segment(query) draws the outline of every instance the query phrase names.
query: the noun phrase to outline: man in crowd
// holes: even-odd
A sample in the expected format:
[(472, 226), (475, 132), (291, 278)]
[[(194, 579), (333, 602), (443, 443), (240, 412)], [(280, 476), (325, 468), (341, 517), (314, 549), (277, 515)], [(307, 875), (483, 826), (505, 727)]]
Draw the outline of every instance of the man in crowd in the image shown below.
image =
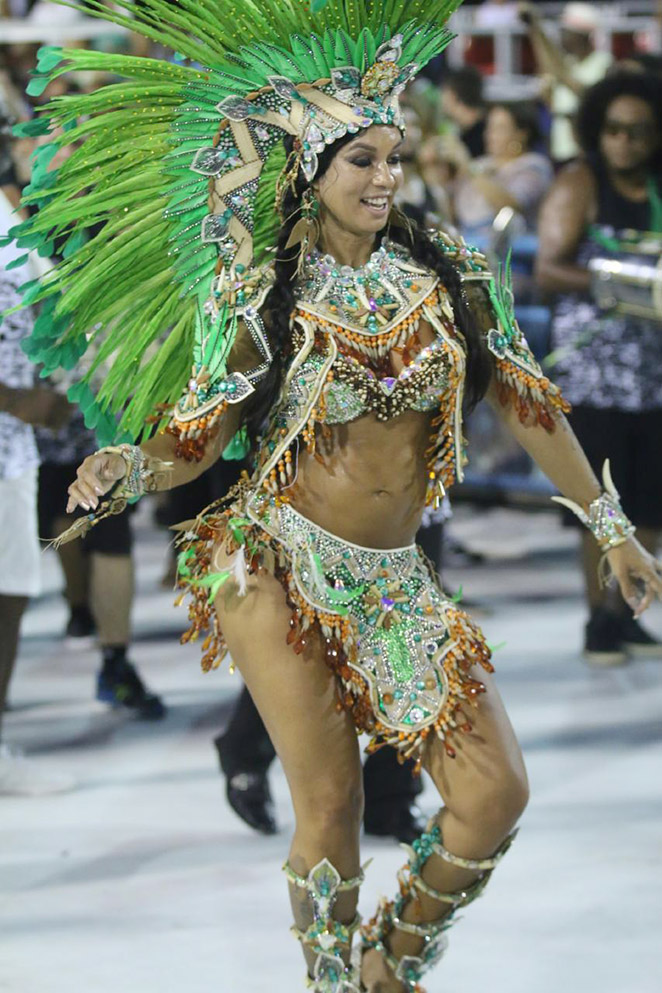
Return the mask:
[(460, 139), (466, 147), (471, 158), (481, 156), (485, 153), (484, 135), (487, 109), (483, 93), (483, 77), (474, 66), (464, 66), (446, 74), (441, 87), (441, 112), (457, 126)]
[(574, 131), (574, 120), (581, 96), (587, 88), (603, 78), (613, 61), (610, 52), (596, 50), (594, 36), (599, 23), (599, 12), (592, 5), (582, 2), (571, 2), (565, 6), (561, 15), (561, 31), (559, 41), (554, 40), (544, 29), (538, 13), (530, 3), (520, 3), (520, 17), (527, 24), (540, 75), (548, 77), (548, 100), (552, 114), (550, 149), (552, 158), (560, 164), (575, 157), (579, 151)]

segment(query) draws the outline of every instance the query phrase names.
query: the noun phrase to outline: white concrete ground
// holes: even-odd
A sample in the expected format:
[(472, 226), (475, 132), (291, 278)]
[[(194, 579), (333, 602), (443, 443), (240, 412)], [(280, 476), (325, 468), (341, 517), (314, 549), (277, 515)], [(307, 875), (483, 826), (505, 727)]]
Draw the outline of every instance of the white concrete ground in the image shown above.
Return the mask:
[[(6, 736), (50, 766), (75, 773), (79, 788), (65, 796), (35, 799), (0, 799), (0, 992), (13, 993), (291, 993), (304, 988), (298, 950), (288, 931), (290, 916), (281, 868), (293, 822), (282, 772), (274, 767), (273, 784), (283, 833), (266, 840), (252, 833), (227, 808), (211, 742), (226, 717), (239, 684), (226, 670), (205, 677), (199, 672), (197, 648), (176, 645), (185, 619), (158, 585), (166, 539), (144, 527), (140, 529), (140, 569), (133, 656), (150, 685), (164, 694), (170, 710), (165, 722), (146, 726), (92, 702), (95, 652), (66, 652), (59, 637), (65, 620), (53, 554), (46, 555), (47, 591), (26, 617), (20, 663), (12, 689)], [(467, 540), (497, 556), (487, 566), (451, 569), (446, 580), (483, 605), (476, 613), (497, 651), (499, 683), (527, 757), (533, 796), (516, 845), (498, 870), (486, 894), (454, 929), (447, 959), (427, 984), (430, 993), (488, 990), (496, 993), (658, 993), (662, 988), (662, 800), (659, 793), (662, 752), (662, 661), (638, 662), (614, 671), (590, 671), (578, 657), (583, 610), (570, 537), (556, 526), (555, 517), (465, 511), (454, 526)], [(391, 893), (402, 853), (389, 842), (365, 841), (365, 856), (373, 858), (360, 906), (368, 914), (380, 893)], [(655, 607), (648, 624), (662, 635), (662, 611)], [(421, 804), (431, 813), (437, 804), (428, 785)]]

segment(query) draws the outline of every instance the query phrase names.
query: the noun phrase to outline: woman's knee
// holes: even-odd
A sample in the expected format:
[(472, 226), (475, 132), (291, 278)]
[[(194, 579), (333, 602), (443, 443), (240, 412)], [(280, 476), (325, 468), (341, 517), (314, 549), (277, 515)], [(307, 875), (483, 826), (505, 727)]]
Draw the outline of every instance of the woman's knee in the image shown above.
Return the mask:
[(494, 837), (496, 845), (513, 829), (526, 807), (529, 799), (529, 787), (525, 769), (523, 767), (502, 769), (483, 783), (482, 788), (474, 791), (453, 808), (453, 813), (468, 826), (480, 829), (481, 833)]

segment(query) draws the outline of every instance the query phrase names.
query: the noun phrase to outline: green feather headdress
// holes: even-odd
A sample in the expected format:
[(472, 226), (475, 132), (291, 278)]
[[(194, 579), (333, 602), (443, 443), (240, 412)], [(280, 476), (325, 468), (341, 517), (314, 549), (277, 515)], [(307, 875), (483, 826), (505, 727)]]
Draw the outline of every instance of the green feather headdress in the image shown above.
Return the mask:
[[(38, 96), (55, 77), (77, 71), (103, 72), (119, 79), (90, 94), (56, 97), (36, 119), (16, 127), (19, 136), (54, 136), (34, 152), (32, 177), (23, 201), (37, 212), (9, 232), (19, 245), (49, 258), (57, 247), (63, 259), (46, 277), (23, 286), (23, 302), (42, 304), (26, 350), (47, 376), (58, 367), (73, 368), (89, 348), (92, 357), (84, 378), (69, 391), (70, 399), (79, 403), (104, 444), (150, 433), (145, 423), (159, 405), (174, 403), (187, 381), (195, 348), (210, 339), (205, 307), (215, 277), (222, 270), (263, 264), (277, 236), (276, 186), (286, 164), (283, 135), (293, 135), (305, 175), (314, 176), (317, 153), (341, 134), (377, 123), (399, 123), (397, 96), (408, 80), (452, 39), (444, 24), (462, 0), (177, 0), (114, 1), (87, 0), (84, 11), (135, 31), (175, 52), (174, 61), (43, 47), (28, 92)], [(56, 154), (68, 154), (56, 170), (49, 168)], [(222, 339), (225, 327), (215, 328), (214, 340)], [(90, 387), (102, 380), (95, 397)], [(227, 329), (237, 325), (227, 314)]]

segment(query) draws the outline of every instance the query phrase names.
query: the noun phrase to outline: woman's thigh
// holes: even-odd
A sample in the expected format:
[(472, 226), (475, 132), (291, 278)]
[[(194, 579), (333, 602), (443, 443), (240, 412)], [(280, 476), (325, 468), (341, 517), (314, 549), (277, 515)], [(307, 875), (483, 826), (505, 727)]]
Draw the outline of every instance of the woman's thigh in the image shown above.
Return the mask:
[[(243, 677), (264, 722), (284, 769), (298, 817), (316, 806), (327, 809), (335, 804), (346, 809), (349, 803), (360, 807), (362, 774), (358, 739), (352, 720), (346, 712), (338, 709), (338, 697), (335, 677), (324, 661), (324, 646), (320, 635), (312, 633), (302, 654), (297, 655), (287, 643), (291, 613), (282, 586), (269, 572), (249, 577), (246, 595), (239, 596), (235, 583), (228, 581), (218, 595), (215, 604), (221, 626), (231, 657)], [(221, 570), (227, 565), (221, 552), (216, 555), (215, 566)]]
[[(486, 685), (486, 692), (479, 697), (477, 708), (466, 705), (464, 709), (474, 729), (469, 733), (458, 732), (453, 739), (454, 759), (448, 755), (440, 741), (432, 740), (426, 754), (425, 765), (443, 799), (446, 806), (465, 827), (470, 827), (496, 845), (507, 834), (525, 806), (528, 796), (528, 783), (523, 757), (515, 734), (493, 677), (480, 669), (471, 675)], [(452, 839), (447, 837), (448, 847), (452, 849)]]

